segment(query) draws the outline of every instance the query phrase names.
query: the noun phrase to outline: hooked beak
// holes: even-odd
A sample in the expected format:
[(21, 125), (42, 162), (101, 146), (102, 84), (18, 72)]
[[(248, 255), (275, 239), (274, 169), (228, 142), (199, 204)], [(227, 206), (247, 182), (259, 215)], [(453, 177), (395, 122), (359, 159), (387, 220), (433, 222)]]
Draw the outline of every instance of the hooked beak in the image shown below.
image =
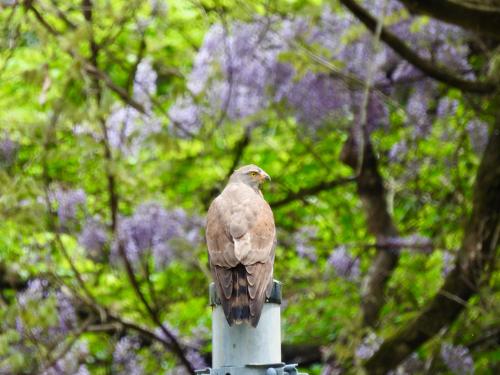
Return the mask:
[(271, 181), (271, 178), (267, 173), (263, 172), (260, 175), (260, 181), (263, 182), (267, 180), (267, 181)]

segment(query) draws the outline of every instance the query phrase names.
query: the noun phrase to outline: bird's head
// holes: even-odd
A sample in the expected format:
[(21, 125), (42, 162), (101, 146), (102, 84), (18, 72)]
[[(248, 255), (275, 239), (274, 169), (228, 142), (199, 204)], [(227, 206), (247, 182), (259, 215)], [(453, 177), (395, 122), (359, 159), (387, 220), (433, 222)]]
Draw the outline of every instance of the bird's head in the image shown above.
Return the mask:
[(255, 165), (248, 165), (240, 168), (234, 171), (230, 178), (230, 182), (238, 182), (246, 184), (255, 189), (258, 190), (264, 181), (270, 181), (271, 179), (269, 175), (262, 169)]

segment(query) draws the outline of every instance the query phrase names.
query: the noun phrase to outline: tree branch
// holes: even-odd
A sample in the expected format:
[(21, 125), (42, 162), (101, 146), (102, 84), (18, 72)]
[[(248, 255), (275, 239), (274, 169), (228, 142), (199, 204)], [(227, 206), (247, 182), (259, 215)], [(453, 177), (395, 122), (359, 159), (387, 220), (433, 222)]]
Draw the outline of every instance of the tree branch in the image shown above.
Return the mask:
[(151, 306), (145, 297), (141, 290), (138, 282), (136, 278), (131, 264), (129, 261), (122, 243), (118, 243), (118, 247), (120, 255), (124, 263), (129, 281), (135, 293), (145, 308), (152, 321), (159, 327), (162, 332), (168, 339), (170, 343), (170, 348), (178, 357), (183, 365), (192, 375), (196, 372), (191, 363), (187, 358), (183, 348), (173, 333), (168, 330), (159, 318), (155, 310)]
[(486, 34), (497, 39), (500, 38), (499, 26), (500, 24), (500, 8), (492, 7), (485, 8), (469, 5), (455, 1), (443, 0), (398, 0), (406, 6), (411, 12), (428, 15), (439, 20), (454, 24), (479, 33)]
[(75, 30), (77, 29), (77, 25), (70, 20), (66, 15), (59, 7), (56, 0), (51, 0), (51, 3), (55, 9), (55, 11), (57, 15), (66, 25), (70, 30)]
[(126, 87), (129, 93), (133, 87), (134, 81), (138, 66), (142, 60), (146, 51), (146, 39), (145, 32), (142, 32), (140, 41), (135, 61), (128, 75)]
[[(128, 105), (139, 111), (140, 113), (145, 114), (145, 110), (143, 106), (129, 95), (126, 89), (118, 85), (104, 72), (96, 67), (87, 60), (83, 59), (82, 63), (85, 71), (91, 75), (103, 81), (110, 90), (114, 92)], [(73, 56), (77, 55), (72, 51), (68, 52)]]
[(315, 195), (323, 191), (329, 190), (334, 188), (338, 186), (342, 186), (355, 181), (357, 179), (354, 177), (349, 177), (347, 178), (339, 178), (328, 181), (324, 181), (312, 186), (299, 189), (297, 192), (291, 192), (285, 197), (281, 199), (271, 202), (270, 205), (273, 208), (277, 208), (288, 204), (296, 200), (300, 200), (309, 196)]
[[(368, 134), (365, 135), (363, 158), (357, 180), (357, 189), (364, 208), (369, 232), (373, 234), (378, 244), (388, 244), (388, 239), (400, 236), (389, 210), (386, 199), (387, 194), (378, 167), (378, 161), (376, 157)], [(364, 324), (373, 326), (377, 323), (380, 310), (385, 302), (384, 294), (385, 286), (392, 272), (396, 268), (399, 258), (400, 245), (394, 244), (385, 248), (377, 247), (377, 251), (365, 281), (362, 293), (362, 308)], [(354, 137), (352, 133), (342, 149), (341, 160), (355, 170), (357, 169), (359, 151)]]
[[(168, 351), (172, 350), (172, 343), (148, 328), (132, 321), (127, 320), (108, 310), (106, 310), (106, 320), (98, 322), (100, 324), (89, 327), (89, 332), (108, 332), (111, 334), (115, 334), (121, 330), (126, 330), (133, 331), (137, 334), (149, 345), (155, 341), (163, 345)], [(97, 311), (101, 306), (89, 305), (92, 310)]]
[(39, 370), (39, 373), (43, 374), (46, 373), (50, 373), (49, 370), (55, 367), (58, 369), (57, 365), (59, 360), (63, 359), (67, 355), (74, 345), (86, 330), (91, 323), (91, 319), (87, 319), (78, 329), (77, 331), (73, 333), (73, 336), (56, 355), (52, 357), (48, 363)]
[(27, 283), (17, 272), (13, 272), (12, 270), (8, 268), (6, 264), (2, 261), (0, 264), (0, 292), (5, 289), (9, 289), (18, 290), (24, 289), (27, 285)]
[[(131, 265), (128, 259), (122, 244), (120, 242), (119, 247), (119, 251), (125, 265), (129, 281), (133, 289), (145, 308), (148, 314), (156, 325), (158, 325), (163, 333), (168, 339), (170, 343), (169, 347), (179, 358), (189, 372), (194, 373), (192, 365), (186, 357), (185, 353), (177, 339), (164, 325), (160, 320), (156, 311), (149, 303), (142, 292)], [(99, 118), (104, 135), (103, 142), (106, 160), (108, 164), (106, 168), (106, 175), (108, 182), (108, 190), (113, 232), (115, 232), (117, 227), (117, 218), (119, 197), (116, 191), (116, 183), (114, 175), (110, 169), (109, 165), (112, 161), (112, 155), (109, 145), (107, 128), (104, 119)], [(97, 72), (99, 69), (97, 68), (99, 48), (96, 44), (91, 31), (89, 41), (91, 53), (90, 61)], [(82, 9), (84, 16), (90, 27), (92, 27), (93, 11), (92, 0), (83, 0), (82, 5)], [(97, 106), (99, 107), (101, 102), (101, 87), (96, 76), (93, 81), (96, 97)]]
[(415, 319), (383, 343), (379, 349), (365, 364), (366, 371), (371, 374), (384, 374), (394, 368), (421, 345), (437, 334), (443, 327), (452, 324), (465, 307), (467, 302), (478, 290), (481, 283), (486, 283), (491, 273), (485, 272), (492, 263), (498, 250), (500, 230), (500, 159), (500, 114), (497, 114), (495, 126), (490, 136), (489, 142), (477, 173), (474, 192), (472, 213), (465, 228), (462, 245), (456, 260), (454, 269), (448, 275), (442, 287)]
[[(173, 346), (176, 342), (180, 346), (176, 337), (172, 335), (174, 341), (167, 335), (161, 336), (152, 330), (137, 323), (123, 318), (116, 313), (101, 305), (93, 298), (91, 299), (84, 297), (78, 292), (67, 285), (72, 291), (73, 296), (78, 302), (76, 308), (78, 319), (84, 321), (83, 327), (86, 332), (107, 332), (111, 334), (119, 333), (122, 330), (129, 330), (134, 332), (139, 335), (146, 345), (150, 345), (154, 341), (160, 343), (169, 351), (174, 351)], [(0, 263), (0, 292), (4, 289), (11, 289), (18, 292), (26, 288), (28, 284), (28, 279), (23, 278), (19, 273), (8, 268), (4, 263)], [(196, 349), (198, 348), (188, 345), (182, 345), (187, 348)], [(35, 275), (31, 277), (46, 277), (41, 275)], [(98, 315), (92, 315), (93, 311)]]
[[(75, 50), (69, 48), (65, 51), (70, 54), (73, 58), (81, 62), (84, 70), (90, 75), (104, 82), (108, 88), (116, 94), (128, 105), (142, 113), (145, 114), (145, 110), (144, 107), (129, 95), (126, 89), (116, 84), (106, 73), (99, 69), (89, 60), (81, 57)], [(55, 37), (61, 36), (62, 34), (47, 22), (38, 10), (32, 5), (32, 1), (26, 1), (25, 4), (26, 9), (32, 12), (37, 20), (49, 33)]]
[[(113, 161), (113, 157), (109, 142), (108, 130), (106, 126), (106, 122), (102, 115), (98, 115), (98, 119), (103, 135), (102, 143), (104, 152), (106, 177), (108, 185), (108, 194), (111, 223), (111, 229), (114, 234), (117, 226), (117, 221), (119, 197), (116, 191), (116, 179), (111, 167)], [(89, 31), (89, 43), (90, 55), (89, 60), (94, 67), (98, 70), (98, 61), (100, 49), (95, 40), (93, 30), (93, 5), (91, 0), (82, 0), (82, 12), (90, 30)], [(94, 75), (92, 78), (92, 83), (95, 96), (95, 100), (97, 108), (97, 112), (101, 113), (102, 89), (99, 79)]]
[(232, 164), (228, 171), (226, 175), (227, 180), (238, 166), (240, 162), (244, 152), (246, 148), (250, 144), (251, 140), (252, 130), (256, 127), (253, 123), (245, 127), (243, 136), (238, 142), (233, 150), (234, 156)]
[[(409, 47), (404, 42), (391, 32), (387, 28), (383, 27), (381, 33), (381, 39), (398, 54), (418, 69), (434, 79), (464, 91), (474, 92), (480, 94), (487, 94), (492, 93), (498, 88), (497, 85), (491, 82), (465, 80), (443, 67), (438, 67), (435, 63), (421, 57)], [(376, 31), (377, 21), (369, 12), (362, 7), (354, 0), (340, 0), (341, 3), (348, 8), (355, 17), (359, 20), (373, 33)]]
[[(128, 331), (136, 333), (141, 339), (141, 346), (148, 346), (155, 342), (157, 342), (171, 351), (171, 343), (161, 336), (149, 328), (132, 321), (126, 319), (114, 312), (98, 304), (94, 301), (89, 301), (76, 294), (72, 294), (79, 302), (76, 306), (79, 319), (84, 321), (88, 321), (90, 314), (94, 312), (99, 315), (92, 314), (94, 320), (85, 325), (85, 332), (103, 332), (113, 336), (123, 331)], [(307, 366), (317, 363), (321, 363), (322, 359), (321, 347), (328, 344), (324, 343), (283, 343), (282, 348), (282, 353), (284, 362), (289, 363), (298, 363), (302, 366)], [(0, 263), (0, 289), (12, 289), (18, 291), (25, 289), (28, 283), (26, 279), (22, 278), (17, 272), (10, 269), (2, 263)], [(209, 355), (204, 358), (210, 364), (211, 359)], [(105, 314), (101, 315), (104, 310)]]
[(43, 152), (41, 160), (42, 170), (42, 176), (45, 199), (47, 210), (47, 221), (49, 229), (54, 233), (55, 238), (55, 242), (59, 248), (63, 256), (68, 263), (79, 285), (84, 292), (86, 297), (91, 301), (96, 301), (89, 289), (86, 285), (81, 274), (74, 263), (61, 238), (60, 228), (56, 227), (56, 213), (52, 210), (49, 194), (51, 179), (49, 172), (48, 153), (49, 155), (50, 148), (54, 146), (55, 132), (56, 126), (59, 120), (62, 111), (64, 100), (69, 84), (66, 84), (61, 97), (57, 101), (52, 115), (50, 119), (44, 139), (43, 146)]
[(33, 0), (27, 0), (23, 3), (26, 8), (26, 9), (32, 12), (37, 20), (51, 35), (56, 36), (60, 35), (60, 32), (51, 26), (45, 19), (41, 14), (33, 5)]
[(315, 343), (293, 344), (286, 344), (286, 343), (282, 345), (282, 352), (283, 360), (287, 363), (297, 363), (301, 366), (309, 366), (318, 363), (322, 363), (322, 355), (321, 348), (322, 346)]
[(249, 124), (244, 130), (244, 134), (238, 141), (233, 148), (232, 153), (234, 155), (232, 163), (226, 174), (225, 179), (214, 185), (214, 186), (211, 190), (207, 191), (206, 198), (203, 199), (206, 208), (208, 208), (211, 202), (221, 190), (221, 184), (228, 180), (231, 175), (239, 164), (245, 150), (251, 142), (251, 135), (252, 131), (255, 127), (255, 124)]

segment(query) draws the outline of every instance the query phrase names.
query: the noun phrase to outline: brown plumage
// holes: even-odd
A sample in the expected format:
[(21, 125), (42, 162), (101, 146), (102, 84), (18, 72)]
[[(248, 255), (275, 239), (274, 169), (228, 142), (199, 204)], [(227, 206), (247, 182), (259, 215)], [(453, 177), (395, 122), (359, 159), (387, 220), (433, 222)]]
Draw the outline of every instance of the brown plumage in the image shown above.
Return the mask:
[(229, 325), (249, 322), (255, 327), (257, 326), (266, 297), (269, 297), (272, 288), (274, 255), (276, 238), (274, 220), (272, 210), (263, 197), (259, 188), (263, 181), (271, 179), (264, 171), (255, 165), (249, 165), (236, 170), (232, 175), (228, 184), (222, 192), (211, 204), (207, 216), (206, 237), (212, 273), (218, 294), (227, 320)]

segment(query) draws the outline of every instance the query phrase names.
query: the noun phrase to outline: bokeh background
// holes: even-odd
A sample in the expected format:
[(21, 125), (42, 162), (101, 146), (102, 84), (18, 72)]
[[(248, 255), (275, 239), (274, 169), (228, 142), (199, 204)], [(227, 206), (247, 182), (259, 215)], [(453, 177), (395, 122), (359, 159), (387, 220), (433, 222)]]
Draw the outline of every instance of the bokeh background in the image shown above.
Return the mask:
[(0, 0), (0, 374), (185, 374), (210, 365), (210, 309), (208, 305), (209, 270), (203, 230), (206, 210), (236, 167), (253, 162), (273, 176), (263, 193), (273, 209), (278, 230), (275, 275), (283, 284), (283, 359), (312, 374), (500, 374), (500, 305), (498, 260), (500, 173), (500, 47), (500, 3), (495, 0), (418, 1), (374, 0), (175, 0), (67, 0)]

